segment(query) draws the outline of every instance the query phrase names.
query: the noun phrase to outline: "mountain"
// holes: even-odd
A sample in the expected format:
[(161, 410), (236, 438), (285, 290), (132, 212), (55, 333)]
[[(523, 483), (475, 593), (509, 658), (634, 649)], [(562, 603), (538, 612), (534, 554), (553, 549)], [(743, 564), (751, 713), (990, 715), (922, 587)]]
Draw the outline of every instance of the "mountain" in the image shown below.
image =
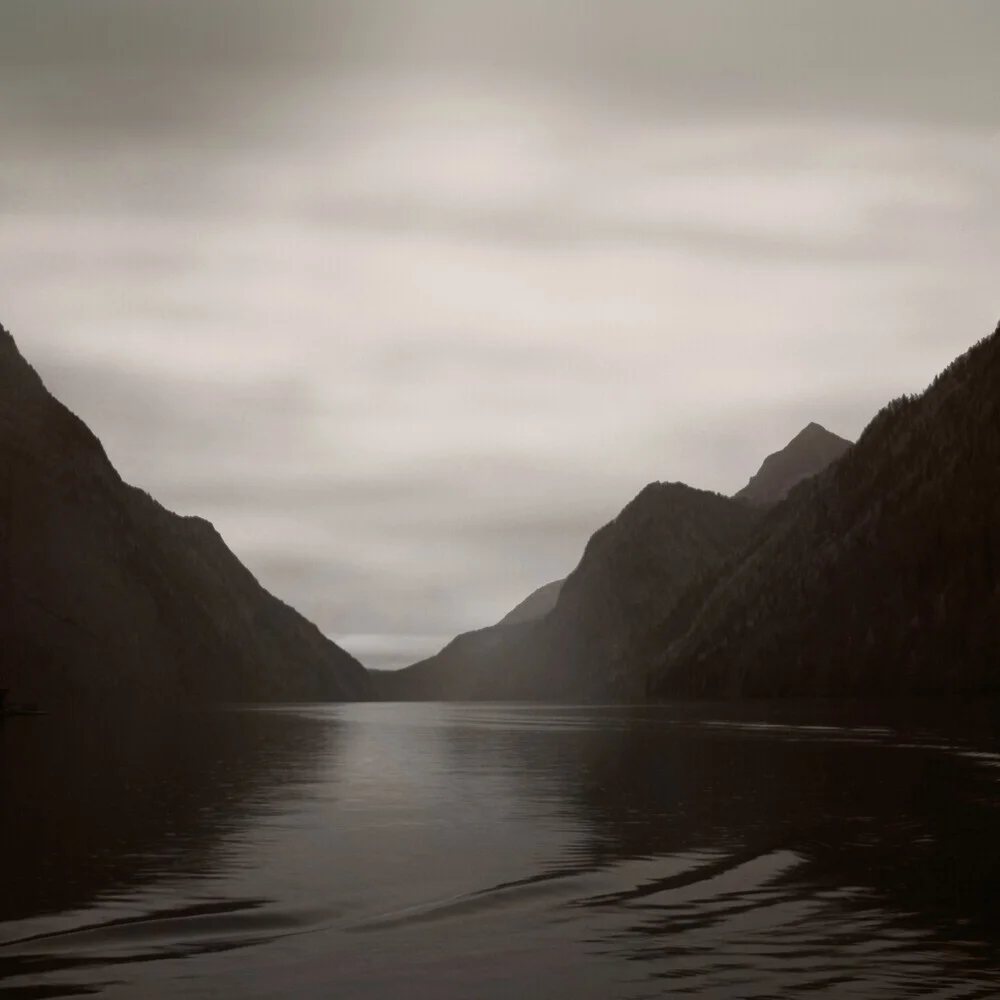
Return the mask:
[(766, 458), (758, 472), (735, 497), (756, 506), (769, 506), (785, 498), (791, 489), (803, 480), (816, 475), (842, 456), (851, 446), (851, 442), (830, 432), (817, 423), (809, 423), (787, 446)]
[(435, 656), (382, 679), (385, 697), (488, 699), (560, 699), (585, 700), (624, 696), (633, 689), (636, 674), (621, 655), (645, 628), (648, 619), (656, 620), (692, 583), (742, 545), (750, 535), (758, 515), (746, 505), (721, 495), (693, 489), (681, 483), (652, 483), (641, 491), (615, 518), (591, 537), (578, 566), (563, 583), (554, 607), (542, 618), (508, 622), (459, 636)]
[(255, 701), (365, 698), (371, 694), (370, 680), (364, 668), (297, 613), (264, 590), (206, 520), (172, 514), (145, 493), (122, 482), (94, 433), (46, 390), (36, 372), (21, 356), (10, 334), (0, 326), (0, 688), (11, 688), (11, 698), (48, 705), (65, 702)]
[(565, 581), (559, 580), (544, 585), (533, 592), (500, 620), (499, 625), (512, 624), (541, 618), (550, 612), (555, 606)]
[[(850, 448), (851, 442), (831, 433), (819, 424), (811, 423), (790, 441), (786, 447), (767, 458), (756, 476), (736, 495), (737, 499), (759, 508), (770, 506), (782, 499), (792, 487), (803, 480), (820, 472)], [(480, 665), (484, 658), (500, 659), (509, 654), (511, 643), (520, 641), (521, 632), (507, 632), (505, 626), (522, 624), (547, 616), (556, 606), (566, 580), (557, 580), (538, 588), (493, 626), (460, 635), (439, 654), (421, 665), (421, 670), (437, 675), (443, 668), (442, 663), (454, 664), (447, 668), (447, 687), (457, 686), (467, 692), (475, 689), (459, 683), (457, 678), (451, 675), (464, 669), (473, 670), (472, 664)], [(399, 688), (404, 681), (403, 674), (378, 680), (386, 689)], [(443, 674), (431, 687), (446, 683)]]
[[(805, 428), (783, 449), (768, 456), (757, 473), (734, 497), (759, 507), (771, 506), (783, 499), (792, 488), (803, 480), (817, 474), (839, 458), (852, 446), (850, 441), (830, 432), (814, 421)], [(542, 617), (554, 608), (565, 580), (560, 580), (541, 586), (508, 613), (498, 624), (512, 624)]]
[(922, 395), (900, 398), (883, 409), (840, 461), (799, 487), (767, 515), (747, 547), (687, 594), (630, 652), (631, 661), (641, 670), (650, 665), (647, 681), (650, 696), (883, 695), (973, 694), (1000, 690), (1000, 327), (945, 370)]

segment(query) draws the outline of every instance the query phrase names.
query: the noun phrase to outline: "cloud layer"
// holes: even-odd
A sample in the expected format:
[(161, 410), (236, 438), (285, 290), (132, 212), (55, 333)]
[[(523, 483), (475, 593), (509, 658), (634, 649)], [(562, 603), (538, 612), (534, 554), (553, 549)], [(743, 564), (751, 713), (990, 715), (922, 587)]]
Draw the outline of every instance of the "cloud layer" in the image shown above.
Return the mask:
[[(73, 123), (65, 87), (42, 88), (36, 65), (4, 70), (19, 86), (0, 97), (0, 120), (18, 135), (0, 163), (0, 300), (5, 321), (52, 388), (94, 427), (124, 475), (176, 509), (207, 515), (266, 584), (331, 631), (362, 636), (361, 645), (396, 650), (365, 635), (442, 635), (494, 621), (536, 586), (571, 570), (587, 536), (650, 479), (677, 479), (729, 493), (742, 485), (763, 458), (812, 419), (852, 437), (893, 394), (916, 390), (996, 321), (995, 260), (1000, 247), (1000, 141), (979, 89), (960, 114), (950, 89), (971, 80), (967, 59), (952, 59), (933, 101), (909, 54), (884, 86), (869, 73), (888, 28), (877, 19), (857, 52), (858, 74), (830, 60), (774, 67), (773, 53), (813, 51), (818, 32), (858, 41), (848, 13), (830, 23), (830, 5), (797, 4), (815, 19), (738, 29), (744, 14), (719, 27), (724, 4), (676, 5), (688, 51), (658, 18), (665, 5), (625, 4), (628, 15), (661, 26), (660, 47), (634, 49), (631, 22), (591, 23), (608, 5), (577, 4), (572, 34), (584, 48), (557, 43), (567, 7), (551, 0), (530, 31), (518, 6), (479, 4), (472, 27), (456, 5), (424, 3), (419, 25), (404, 21), (415, 5), (296, 4), (268, 43), (276, 6), (211, 7), (236, 33), (195, 32), (196, 8), (180, 4), (144, 64), (135, 51), (118, 69), (139, 90), (131, 112), (123, 97)], [(914, 3), (910, 34), (918, 54), (939, 25), (938, 61), (974, 46), (992, 7), (969, 3), (945, 26), (932, 6)], [(103, 40), (65, 71), (84, 104), (110, 87)], [(136, 32), (144, 2), (97, 4), (118, 32)], [(59, 51), (50, 29), (18, 6), (20, 29), (45, 54)], [(977, 65), (978, 85), (999, 83), (994, 61)], [(176, 113), (166, 124), (147, 112), (155, 100)], [(754, 69), (763, 80), (749, 97), (739, 81)], [(653, 53), (675, 59), (654, 81)]]

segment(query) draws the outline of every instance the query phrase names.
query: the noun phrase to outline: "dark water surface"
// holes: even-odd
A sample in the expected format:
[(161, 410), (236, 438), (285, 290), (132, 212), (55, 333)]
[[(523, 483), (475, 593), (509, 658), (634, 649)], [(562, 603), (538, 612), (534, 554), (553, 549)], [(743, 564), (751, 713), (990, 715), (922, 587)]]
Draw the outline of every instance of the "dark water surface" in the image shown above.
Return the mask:
[(995, 709), (782, 704), (616, 708), (432, 705), (352, 705), (230, 710), (158, 719), (8, 719), (0, 734), (0, 998), (98, 995), (112, 998), (433, 998), (437, 1000), (512, 998), (941, 998), (1000, 998), (1000, 741)]

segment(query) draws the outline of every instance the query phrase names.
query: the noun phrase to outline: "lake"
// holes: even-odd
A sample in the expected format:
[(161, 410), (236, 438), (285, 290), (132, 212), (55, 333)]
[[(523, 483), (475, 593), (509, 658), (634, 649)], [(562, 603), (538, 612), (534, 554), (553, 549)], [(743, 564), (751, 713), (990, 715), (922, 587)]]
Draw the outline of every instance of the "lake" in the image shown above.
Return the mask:
[(375, 704), (237, 708), (152, 718), (14, 718), (0, 726), (0, 998), (95, 996), (111, 998), (290, 998), (482, 1000), (517, 998), (859, 998), (995, 998), (1000, 995), (1000, 731), (996, 707), (758, 703), (616, 708), (503, 705)]

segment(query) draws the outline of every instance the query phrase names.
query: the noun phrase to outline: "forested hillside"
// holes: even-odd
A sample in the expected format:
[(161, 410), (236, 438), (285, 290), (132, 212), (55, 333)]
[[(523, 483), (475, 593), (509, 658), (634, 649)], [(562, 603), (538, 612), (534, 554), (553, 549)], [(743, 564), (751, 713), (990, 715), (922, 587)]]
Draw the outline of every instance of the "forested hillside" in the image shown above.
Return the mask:
[(645, 676), (650, 697), (974, 693), (1000, 689), (1000, 327), (945, 370), (923, 394), (894, 400), (876, 416), (855, 446), (826, 472), (799, 487), (763, 520), (749, 546), (694, 588), (628, 654)]

